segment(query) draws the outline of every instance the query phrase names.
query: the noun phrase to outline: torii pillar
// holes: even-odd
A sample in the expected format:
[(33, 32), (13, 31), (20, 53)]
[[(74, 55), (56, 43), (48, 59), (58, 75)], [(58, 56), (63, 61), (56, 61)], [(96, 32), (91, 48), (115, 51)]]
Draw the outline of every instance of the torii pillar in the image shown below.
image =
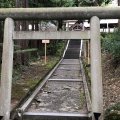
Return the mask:
[(91, 38), (90, 42), (92, 43), (90, 43), (91, 47), (90, 45), (91, 51), (91, 91), (92, 103), (92, 107), (93, 119), (91, 120), (102, 120), (103, 118), (102, 119), (103, 109), (103, 98), (102, 79), (102, 75), (101, 58), (101, 49), (100, 32), (100, 22), (98, 17), (97, 16), (93, 16), (91, 19), (90, 29), (91, 31)]
[(12, 34), (13, 35), (14, 26), (14, 22), (11, 18), (7, 18), (5, 19), (4, 32), (4, 40), (3, 49), (2, 64), (1, 82), (0, 83), (0, 116), (4, 117), (3, 118), (2, 120), (10, 120), (10, 114), (11, 98), (11, 92), (12, 82), (12, 78), (13, 62), (13, 52), (14, 46), (13, 42), (13, 38)]

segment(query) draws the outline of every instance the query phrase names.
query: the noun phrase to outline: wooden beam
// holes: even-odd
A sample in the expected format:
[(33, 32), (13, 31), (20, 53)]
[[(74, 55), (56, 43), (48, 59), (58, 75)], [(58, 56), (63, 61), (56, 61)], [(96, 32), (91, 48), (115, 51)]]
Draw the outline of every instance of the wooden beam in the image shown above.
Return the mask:
[(36, 40), (45, 39), (57, 39), (55, 40), (60, 39), (90, 39), (90, 31), (60, 31), (52, 32), (48, 32), (34, 31), (35, 32), (31, 31), (15, 31), (13, 34), (13, 39), (15, 40), (24, 39), (28, 39), (26, 40), (30, 39), (34, 39), (32, 40), (38, 39)]
[(2, 20), (8, 17), (10, 17), (14, 19), (15, 20), (25, 20), (25, 19), (29, 20), (33, 19), (44, 20), (67, 20), (84, 19), (89, 19), (93, 16), (97, 16), (101, 19), (120, 19), (120, 8), (119, 6), (117, 7), (65, 7), (45, 8), (1, 8), (0, 11), (0, 19)]

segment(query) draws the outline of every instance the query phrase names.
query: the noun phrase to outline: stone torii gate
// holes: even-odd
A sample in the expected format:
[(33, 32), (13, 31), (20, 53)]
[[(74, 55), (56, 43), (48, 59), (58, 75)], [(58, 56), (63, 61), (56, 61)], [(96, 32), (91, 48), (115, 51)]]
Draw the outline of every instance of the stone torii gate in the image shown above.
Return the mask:
[[(12, 74), (13, 64), (13, 40), (20, 39), (90, 39), (91, 45), (91, 86), (92, 106), (92, 119), (95, 120), (94, 115), (98, 115), (103, 113), (103, 100), (102, 83), (102, 79), (101, 58), (101, 54), (100, 33), (100, 24), (99, 19), (115, 19), (120, 18), (120, 7), (86, 7), (72, 8), (68, 7), (70, 8), (10, 8), (0, 9), (0, 19), (3, 20), (5, 19), (4, 34), (3, 54), (2, 63), (2, 71), (0, 85), (0, 116), (3, 116), (3, 120), (9, 120), (10, 118), (10, 114), (11, 94)], [(33, 20), (31, 19), (48, 20), (57, 20), (61, 19), (63, 20), (84, 19), (90, 19), (90, 22), (91, 26), (90, 31), (67, 31), (47, 32), (20, 32), (14, 31), (14, 20)]]

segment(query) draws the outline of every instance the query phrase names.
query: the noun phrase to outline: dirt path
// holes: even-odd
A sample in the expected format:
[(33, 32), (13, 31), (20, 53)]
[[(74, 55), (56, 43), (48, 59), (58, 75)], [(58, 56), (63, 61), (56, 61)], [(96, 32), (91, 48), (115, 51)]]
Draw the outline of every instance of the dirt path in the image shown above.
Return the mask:
[(102, 57), (102, 66), (103, 72), (102, 70), (103, 76), (103, 91), (104, 95), (103, 93), (104, 103), (104, 108), (105, 110), (108, 106), (113, 105), (116, 103), (120, 102), (120, 67), (119, 65), (116, 69), (113, 65), (112, 60), (110, 57), (111, 56), (107, 54), (103, 54)]

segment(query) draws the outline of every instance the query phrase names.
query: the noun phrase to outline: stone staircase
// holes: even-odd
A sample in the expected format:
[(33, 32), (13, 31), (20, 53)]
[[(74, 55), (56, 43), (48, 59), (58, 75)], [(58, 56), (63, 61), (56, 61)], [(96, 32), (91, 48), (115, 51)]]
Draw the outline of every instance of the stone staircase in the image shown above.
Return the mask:
[(70, 40), (69, 43), (68, 47), (65, 54), (64, 59), (79, 59), (80, 50), (81, 40)]

